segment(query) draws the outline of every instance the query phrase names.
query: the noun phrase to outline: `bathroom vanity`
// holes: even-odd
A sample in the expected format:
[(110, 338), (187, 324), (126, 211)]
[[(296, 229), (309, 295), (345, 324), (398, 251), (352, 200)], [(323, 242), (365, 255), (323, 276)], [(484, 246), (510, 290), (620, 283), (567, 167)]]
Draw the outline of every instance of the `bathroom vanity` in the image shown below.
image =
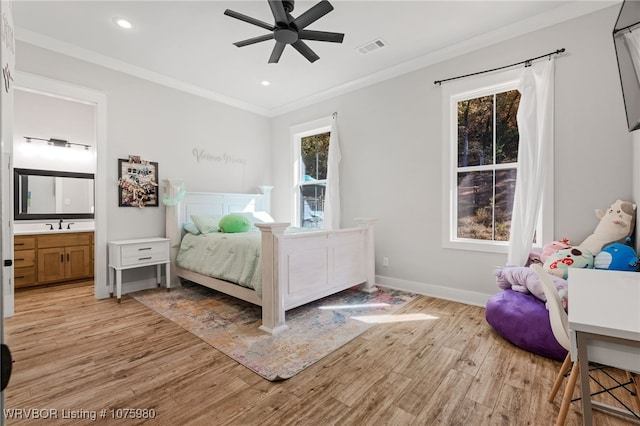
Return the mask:
[(91, 279), (94, 274), (94, 231), (76, 232), (60, 231), (47, 233), (22, 233), (14, 235), (14, 277), (16, 289), (46, 284), (58, 283), (83, 279)]
[(94, 174), (31, 169), (14, 168), (14, 279), (16, 288), (20, 288), (94, 278)]

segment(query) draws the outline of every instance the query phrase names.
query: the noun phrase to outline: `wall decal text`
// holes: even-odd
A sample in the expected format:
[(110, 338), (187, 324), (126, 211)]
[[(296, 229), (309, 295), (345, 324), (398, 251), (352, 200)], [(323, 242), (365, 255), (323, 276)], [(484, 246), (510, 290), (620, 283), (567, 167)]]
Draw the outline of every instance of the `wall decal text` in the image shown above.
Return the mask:
[(194, 148), (192, 151), (192, 153), (198, 163), (202, 161), (208, 161), (224, 163), (226, 165), (246, 165), (247, 159), (235, 157), (227, 153), (218, 154), (205, 151), (204, 149)]

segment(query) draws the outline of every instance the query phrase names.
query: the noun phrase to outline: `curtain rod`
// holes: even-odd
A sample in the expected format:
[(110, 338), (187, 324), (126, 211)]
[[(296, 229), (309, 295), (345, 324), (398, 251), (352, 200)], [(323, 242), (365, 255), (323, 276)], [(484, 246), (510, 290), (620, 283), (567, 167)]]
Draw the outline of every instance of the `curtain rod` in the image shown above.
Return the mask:
[(528, 59), (523, 61), (508, 65), (500, 67), (468, 74), (450, 78), (439, 80), (434, 81), (434, 85), (435, 84), (441, 85), (441, 83), (449, 81), (463, 78), (477, 75), (495, 71), (516, 66), (518, 65), (525, 64), (525, 66), (530, 66), (532, 61), (546, 57), (551, 57), (552, 55), (559, 54), (565, 52), (565, 48), (561, 48), (553, 52), (548, 53), (537, 57)]

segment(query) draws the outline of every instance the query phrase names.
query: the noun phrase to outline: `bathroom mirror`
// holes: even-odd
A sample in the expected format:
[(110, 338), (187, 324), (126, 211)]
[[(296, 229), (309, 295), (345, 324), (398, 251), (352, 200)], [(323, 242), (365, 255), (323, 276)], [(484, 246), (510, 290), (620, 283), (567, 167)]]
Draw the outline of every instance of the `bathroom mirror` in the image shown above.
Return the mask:
[(80, 173), (14, 168), (14, 220), (74, 219), (94, 219), (94, 174)]

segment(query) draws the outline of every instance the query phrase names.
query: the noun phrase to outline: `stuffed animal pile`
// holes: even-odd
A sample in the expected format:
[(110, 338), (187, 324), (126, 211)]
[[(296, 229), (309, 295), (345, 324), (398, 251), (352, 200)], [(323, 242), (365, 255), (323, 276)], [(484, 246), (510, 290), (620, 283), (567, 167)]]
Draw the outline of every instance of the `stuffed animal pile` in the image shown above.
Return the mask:
[[(568, 277), (568, 268), (594, 268), (596, 258), (606, 245), (607, 250), (598, 264), (608, 264), (604, 269), (616, 269), (624, 266), (619, 262), (627, 263), (635, 257), (635, 253), (631, 254), (628, 249), (634, 250), (630, 247), (620, 243), (633, 234), (636, 212), (636, 204), (628, 201), (616, 200), (606, 212), (596, 208), (596, 215), (600, 221), (593, 233), (588, 236), (580, 245), (572, 245), (567, 237), (547, 244), (543, 248), (542, 252), (531, 252), (526, 267), (533, 263), (540, 263), (547, 272), (554, 276), (565, 279)], [(611, 261), (611, 255), (615, 252), (616, 263)], [(625, 255), (625, 261), (619, 261), (623, 252)], [(612, 243), (619, 243), (612, 247)], [(608, 256), (608, 260), (603, 260)]]
[[(567, 275), (570, 268), (591, 268), (630, 271), (640, 271), (640, 260), (631, 245), (628, 237), (632, 234), (635, 220), (636, 204), (618, 200), (605, 212), (596, 209), (596, 215), (600, 220), (594, 232), (579, 245), (572, 245), (567, 237), (544, 245), (543, 251), (531, 252), (526, 266), (509, 266), (496, 269), (494, 273), (498, 287), (505, 290), (493, 296), (487, 303), (486, 312), (487, 321), (495, 328), (498, 333), (513, 343), (527, 350), (560, 360), (566, 355), (566, 350), (560, 346), (560, 353), (550, 356), (551, 349), (557, 342), (547, 321), (548, 315), (535, 299), (546, 301), (542, 283), (534, 270), (528, 267), (532, 263), (542, 264), (555, 287), (565, 310), (569, 308)], [(521, 297), (520, 293), (530, 295), (535, 297)], [(547, 339), (551, 341), (551, 345), (547, 345)], [(627, 244), (621, 242), (626, 240)]]
[(568, 272), (569, 268), (590, 268), (629, 271), (640, 271), (640, 260), (630, 243), (630, 236), (633, 232), (636, 213), (636, 204), (620, 200), (616, 200), (605, 213), (597, 208), (596, 215), (600, 221), (593, 233), (588, 236), (580, 245), (573, 245), (567, 237), (544, 245), (542, 251), (531, 251), (526, 267), (515, 267), (501, 268), (494, 272), (498, 286), (503, 289), (509, 288), (515, 291), (532, 294), (542, 300), (546, 300), (536, 276), (528, 267), (531, 263), (537, 263), (543, 265), (543, 269), (551, 275), (558, 291), (566, 296)]

